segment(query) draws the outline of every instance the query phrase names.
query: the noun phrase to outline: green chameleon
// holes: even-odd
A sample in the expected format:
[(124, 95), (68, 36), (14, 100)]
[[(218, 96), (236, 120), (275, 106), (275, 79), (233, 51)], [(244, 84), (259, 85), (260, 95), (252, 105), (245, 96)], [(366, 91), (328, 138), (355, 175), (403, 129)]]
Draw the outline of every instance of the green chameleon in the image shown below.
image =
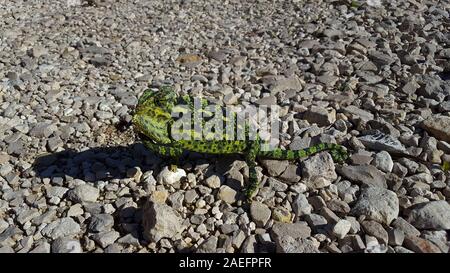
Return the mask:
[[(293, 160), (306, 157), (325, 150), (329, 151), (334, 161), (338, 162), (342, 162), (348, 158), (347, 152), (341, 145), (329, 143), (321, 143), (302, 150), (289, 150), (275, 149), (267, 151), (261, 149), (262, 140), (261, 142), (257, 136), (254, 141), (247, 137), (243, 140), (228, 140), (224, 137), (218, 140), (194, 139), (196, 138), (174, 140), (172, 133), (175, 120), (172, 116), (172, 110), (179, 104), (188, 105), (190, 109), (193, 109), (192, 105), (193, 98), (188, 96), (178, 96), (171, 87), (163, 86), (158, 91), (146, 90), (139, 99), (132, 120), (135, 130), (146, 147), (153, 152), (159, 155), (177, 159), (186, 151), (202, 153), (223, 155), (230, 154), (243, 154), (249, 169), (249, 185), (245, 192), (246, 198), (250, 201), (259, 186), (256, 169), (256, 159), (259, 158), (283, 160)], [(209, 103), (205, 100), (201, 101), (203, 107)], [(176, 165), (171, 165), (171, 170), (176, 170)], [(247, 127), (244, 134), (248, 134)], [(190, 132), (192, 137), (195, 134)]]

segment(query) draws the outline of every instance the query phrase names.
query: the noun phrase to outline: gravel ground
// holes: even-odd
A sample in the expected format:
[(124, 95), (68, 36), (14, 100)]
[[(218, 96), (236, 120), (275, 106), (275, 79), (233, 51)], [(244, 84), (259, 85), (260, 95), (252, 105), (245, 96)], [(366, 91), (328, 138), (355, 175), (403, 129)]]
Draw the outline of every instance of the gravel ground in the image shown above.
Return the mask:
[[(448, 1), (423, 0), (391, 1), (334, 1), (330, 0), (218, 1), (145, 1), (113, 0), (23, 1), (0, 0), (0, 252), (343, 252), (449, 252), (450, 206), (450, 174), (441, 167), (450, 160), (450, 6)], [(227, 105), (240, 104), (278, 105), (282, 124), (280, 146), (298, 150), (321, 141), (340, 143), (352, 152), (351, 161), (343, 165), (334, 164), (327, 152), (297, 162), (259, 160), (261, 187), (251, 206), (243, 205), (241, 189), (247, 182), (248, 168), (242, 157), (209, 157), (191, 154), (175, 174), (168, 172), (166, 161), (146, 150), (127, 126), (138, 97), (147, 86), (173, 85), (178, 92), (211, 97)]]

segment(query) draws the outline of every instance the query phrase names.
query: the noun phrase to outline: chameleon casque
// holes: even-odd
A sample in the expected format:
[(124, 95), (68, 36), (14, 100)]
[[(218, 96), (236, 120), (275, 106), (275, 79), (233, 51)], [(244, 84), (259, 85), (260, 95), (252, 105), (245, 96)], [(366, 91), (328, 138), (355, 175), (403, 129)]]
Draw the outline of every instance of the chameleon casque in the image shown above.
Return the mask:
[[(192, 110), (192, 102), (193, 98), (188, 96), (179, 96), (171, 87), (165, 86), (156, 91), (146, 90), (139, 99), (132, 120), (135, 130), (141, 139), (144, 145), (153, 152), (161, 156), (171, 157), (177, 161), (185, 151), (202, 153), (223, 155), (230, 154), (243, 154), (249, 169), (249, 178), (248, 185), (245, 191), (247, 199), (251, 200), (259, 185), (256, 169), (256, 162), (257, 158), (284, 160), (294, 160), (306, 157), (325, 150), (329, 151), (332, 157), (335, 162), (344, 162), (348, 157), (347, 152), (341, 145), (329, 143), (321, 143), (302, 150), (283, 150), (278, 148), (267, 151), (261, 149), (261, 142), (258, 137), (254, 140), (227, 140), (225, 137), (223, 140), (189, 139), (174, 140), (171, 133), (172, 127), (175, 120), (172, 116), (172, 111), (174, 107), (181, 104), (190, 105)], [(202, 99), (202, 105), (206, 105), (207, 101)], [(176, 169), (176, 165), (171, 165), (171, 169)]]

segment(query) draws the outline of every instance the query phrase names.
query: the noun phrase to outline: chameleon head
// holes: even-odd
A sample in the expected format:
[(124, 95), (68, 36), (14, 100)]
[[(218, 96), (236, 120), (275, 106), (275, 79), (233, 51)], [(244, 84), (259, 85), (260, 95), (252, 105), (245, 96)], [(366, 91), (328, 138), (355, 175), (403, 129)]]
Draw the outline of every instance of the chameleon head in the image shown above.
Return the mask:
[(177, 94), (171, 87), (163, 86), (158, 91), (148, 90), (144, 91), (143, 95), (139, 99), (132, 121), (136, 131), (139, 134), (154, 142), (161, 143), (165, 143), (170, 142), (168, 126), (172, 120), (171, 113), (172, 109), (175, 105), (177, 100)]

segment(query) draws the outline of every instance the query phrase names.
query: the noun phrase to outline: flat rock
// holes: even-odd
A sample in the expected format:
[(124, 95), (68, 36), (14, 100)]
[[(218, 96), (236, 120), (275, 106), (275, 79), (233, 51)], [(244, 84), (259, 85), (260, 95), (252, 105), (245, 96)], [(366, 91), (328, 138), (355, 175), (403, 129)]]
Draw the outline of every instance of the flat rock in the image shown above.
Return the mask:
[(71, 217), (65, 217), (52, 222), (52, 223), (48, 224), (41, 232), (43, 235), (49, 237), (53, 239), (56, 239), (60, 237), (64, 237), (74, 235), (81, 231), (80, 225), (74, 221)]
[(300, 238), (304, 239), (310, 236), (311, 234), (311, 230), (305, 222), (288, 223), (276, 222), (272, 227), (271, 234), (272, 238), (277, 239), (285, 236), (289, 236), (295, 239)]
[(352, 209), (352, 214), (359, 216), (364, 215), (368, 219), (377, 221), (381, 223), (389, 225), (394, 219), (398, 217), (399, 211), (399, 201), (396, 194), (389, 190), (377, 187), (366, 187), (361, 190), (361, 193), (356, 203)]
[(108, 246), (112, 244), (120, 237), (120, 233), (116, 231), (112, 230), (111, 231), (107, 231), (96, 233), (92, 236), (92, 239), (99, 244), (102, 248), (106, 248)]
[(389, 135), (381, 133), (376, 133), (378, 134), (368, 135), (362, 136), (358, 138), (364, 145), (366, 147), (377, 151), (400, 152), (404, 152), (406, 148), (403, 145), (399, 140)]
[(372, 187), (387, 188), (386, 179), (384, 173), (379, 171), (375, 166), (370, 165), (366, 166), (346, 166), (339, 168), (337, 168), (337, 172), (346, 178), (350, 180), (358, 183), (362, 185), (370, 186)]

